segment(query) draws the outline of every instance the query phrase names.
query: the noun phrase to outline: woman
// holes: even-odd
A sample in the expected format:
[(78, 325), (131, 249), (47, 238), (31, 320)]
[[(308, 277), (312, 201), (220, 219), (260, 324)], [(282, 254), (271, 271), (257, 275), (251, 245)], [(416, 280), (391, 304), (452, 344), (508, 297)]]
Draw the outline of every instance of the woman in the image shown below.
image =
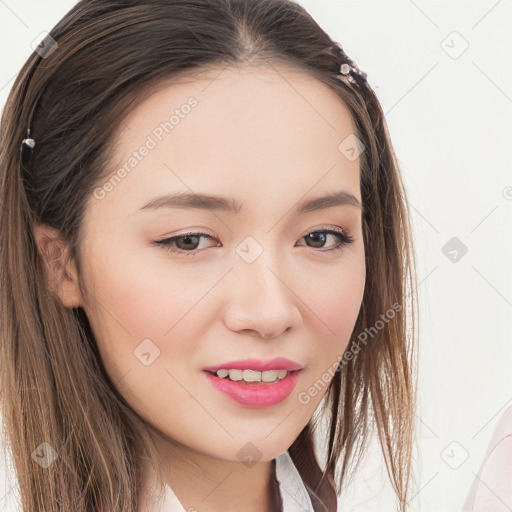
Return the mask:
[[(411, 474), (414, 398), (414, 331), (406, 327), (415, 310), (413, 253), (405, 194), (380, 105), (364, 74), (297, 3), (280, 0), (92, 0), (79, 2), (57, 25), (24, 66), (10, 94), (1, 122), (1, 370), (2, 410), (25, 511), (89, 510), (110, 511), (163, 510), (336, 511), (338, 495), (364, 452), (371, 425), (375, 424), (400, 510), (406, 510)], [(327, 419), (326, 467), (317, 463), (315, 438), (321, 417)]]

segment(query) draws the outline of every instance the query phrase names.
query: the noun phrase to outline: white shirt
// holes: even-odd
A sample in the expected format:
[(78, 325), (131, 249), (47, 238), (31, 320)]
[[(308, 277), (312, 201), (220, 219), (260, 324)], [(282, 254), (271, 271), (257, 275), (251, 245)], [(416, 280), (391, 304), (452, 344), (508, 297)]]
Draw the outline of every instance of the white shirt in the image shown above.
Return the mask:
[[(283, 512), (314, 512), (312, 504), (308, 493), (298, 471), (293, 462), (287, 450), (275, 459), (276, 463), (276, 478), (279, 484), (279, 490), (283, 506)], [(166, 485), (164, 500), (154, 510), (154, 512), (187, 512), (169, 485)], [(148, 484), (153, 485), (154, 480)]]

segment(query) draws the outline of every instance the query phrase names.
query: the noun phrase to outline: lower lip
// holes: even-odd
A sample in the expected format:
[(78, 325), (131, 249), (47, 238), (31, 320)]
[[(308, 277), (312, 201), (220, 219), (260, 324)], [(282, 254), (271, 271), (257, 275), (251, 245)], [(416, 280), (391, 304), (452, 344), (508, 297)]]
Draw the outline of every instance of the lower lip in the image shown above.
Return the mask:
[(279, 403), (287, 398), (295, 387), (299, 371), (291, 371), (285, 378), (274, 383), (258, 384), (248, 383), (241, 381), (236, 382), (228, 379), (223, 379), (205, 371), (207, 377), (215, 388), (239, 404), (249, 407), (262, 407), (271, 406)]

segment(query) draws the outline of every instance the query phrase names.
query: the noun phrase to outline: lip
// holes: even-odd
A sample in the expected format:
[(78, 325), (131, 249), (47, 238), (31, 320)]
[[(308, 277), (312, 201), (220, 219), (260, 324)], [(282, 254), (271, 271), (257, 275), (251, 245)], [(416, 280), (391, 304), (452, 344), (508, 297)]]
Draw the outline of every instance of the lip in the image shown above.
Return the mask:
[(286, 370), (292, 372), (304, 368), (298, 363), (289, 359), (281, 357), (278, 357), (271, 360), (249, 359), (226, 362), (215, 366), (210, 366), (203, 368), (203, 371), (214, 373), (220, 369), (239, 369), (243, 370), (248, 369), (259, 371), (274, 370)]
[(261, 384), (247, 383), (240, 381), (233, 381), (218, 377), (214, 374), (207, 371), (204, 372), (205, 376), (216, 389), (235, 402), (241, 405), (252, 408), (272, 406), (277, 404), (283, 401), (290, 395), (294, 388), (300, 372), (300, 370), (295, 370), (290, 373), (284, 378), (273, 383)]

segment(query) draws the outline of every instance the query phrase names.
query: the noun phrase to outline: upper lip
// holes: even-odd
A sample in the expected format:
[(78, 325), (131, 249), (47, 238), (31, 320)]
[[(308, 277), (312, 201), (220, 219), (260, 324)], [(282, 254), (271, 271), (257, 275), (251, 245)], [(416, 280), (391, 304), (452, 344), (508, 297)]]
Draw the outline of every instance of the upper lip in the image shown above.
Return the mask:
[(293, 371), (302, 369), (302, 365), (289, 359), (281, 357), (278, 357), (270, 360), (249, 359), (226, 362), (215, 366), (209, 366), (202, 369), (205, 371), (214, 372), (214, 373), (220, 369), (239, 369), (243, 370), (248, 369), (259, 371), (274, 370), (282, 370)]

